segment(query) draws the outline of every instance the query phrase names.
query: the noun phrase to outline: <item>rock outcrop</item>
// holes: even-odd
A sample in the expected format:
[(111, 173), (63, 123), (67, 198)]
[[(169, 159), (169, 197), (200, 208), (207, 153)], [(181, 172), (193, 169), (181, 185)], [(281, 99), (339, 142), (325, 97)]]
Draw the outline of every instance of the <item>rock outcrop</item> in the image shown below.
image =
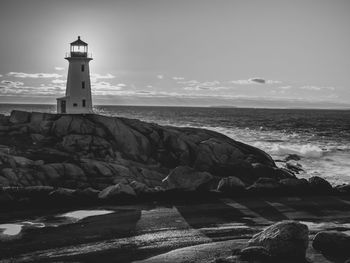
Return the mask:
[(193, 190), (215, 178), (223, 178), (233, 176), (240, 179), (244, 185), (250, 185), (261, 177), (268, 177), (278, 180), (291, 177), (288, 173), (282, 169), (277, 168), (271, 157), (263, 151), (256, 148), (234, 140), (216, 132), (204, 129), (169, 127), (165, 127), (152, 123), (143, 122), (138, 120), (89, 114), (85, 115), (65, 115), (33, 112), (13, 111), (10, 116), (2, 116), (0, 126), (0, 186), (7, 187), (49, 186), (76, 189), (84, 189), (90, 187), (94, 189), (102, 190), (109, 186), (121, 183), (128, 185), (132, 182), (136, 191), (147, 191), (144, 189), (159, 187), (165, 184), (168, 189), (177, 188), (185, 190)]
[[(346, 193), (345, 187), (336, 190), (325, 180), (319, 177), (314, 177), (309, 180), (297, 179), (292, 171), (284, 168), (278, 168), (270, 156), (262, 150), (234, 140), (214, 131), (196, 128), (163, 126), (138, 120), (89, 114), (83, 115), (65, 115), (33, 112), (13, 111), (10, 116), (0, 115), (0, 188), (6, 188), (6, 195), (12, 195), (10, 187), (29, 188), (29, 191), (23, 189), (21, 199), (29, 198), (39, 191), (29, 187), (54, 187), (45, 196), (49, 198), (88, 197), (96, 200), (98, 196), (120, 196), (126, 188), (131, 196), (140, 196), (171, 191), (170, 196), (178, 191), (194, 191), (201, 192), (210, 190), (215, 194), (251, 194), (256, 195), (285, 194), (305, 194), (314, 193), (319, 194)], [(298, 158), (291, 156), (293, 160)]]

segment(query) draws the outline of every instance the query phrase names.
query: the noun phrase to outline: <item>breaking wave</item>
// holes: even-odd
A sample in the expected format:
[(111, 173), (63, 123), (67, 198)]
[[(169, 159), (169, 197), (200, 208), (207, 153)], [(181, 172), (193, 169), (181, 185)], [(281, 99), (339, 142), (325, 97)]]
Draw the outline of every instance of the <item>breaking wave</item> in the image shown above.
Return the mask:
[(265, 150), (269, 152), (271, 155), (280, 156), (285, 156), (291, 154), (296, 154), (299, 156), (307, 158), (320, 158), (324, 155), (325, 151), (319, 147), (315, 145), (309, 144), (300, 145), (278, 144), (272, 144), (263, 146), (262, 143), (258, 142), (254, 145), (257, 147), (265, 148)]

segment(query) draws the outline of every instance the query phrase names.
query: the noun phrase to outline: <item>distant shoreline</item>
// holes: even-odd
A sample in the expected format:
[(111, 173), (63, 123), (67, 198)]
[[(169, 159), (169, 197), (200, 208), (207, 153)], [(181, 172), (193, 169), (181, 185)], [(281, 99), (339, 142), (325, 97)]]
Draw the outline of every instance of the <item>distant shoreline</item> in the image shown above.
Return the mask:
[[(348, 108), (315, 108), (309, 107), (311, 108), (305, 107), (283, 107), (285, 108), (279, 107), (246, 107), (236, 106), (220, 105), (198, 106), (194, 106), (184, 105), (180, 106), (176, 105), (126, 105), (101, 104), (97, 104), (93, 106), (96, 107), (132, 107), (159, 108), (205, 108), (228, 109), (250, 109), (273, 110), (324, 110), (345, 111), (349, 111), (350, 107)], [(29, 106), (50, 106), (54, 107), (57, 105), (53, 104), (31, 103), (0, 103), (0, 107), (3, 106), (20, 106), (24, 107)]]

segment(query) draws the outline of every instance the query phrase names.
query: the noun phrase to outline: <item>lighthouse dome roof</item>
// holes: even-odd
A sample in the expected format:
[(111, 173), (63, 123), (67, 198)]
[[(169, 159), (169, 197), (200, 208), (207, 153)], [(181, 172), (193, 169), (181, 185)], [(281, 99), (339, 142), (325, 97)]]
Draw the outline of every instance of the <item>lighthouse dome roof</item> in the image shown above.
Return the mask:
[(77, 37), (79, 38), (75, 41), (70, 43), (71, 45), (78, 46), (87, 46), (88, 44), (80, 39), (80, 36)]

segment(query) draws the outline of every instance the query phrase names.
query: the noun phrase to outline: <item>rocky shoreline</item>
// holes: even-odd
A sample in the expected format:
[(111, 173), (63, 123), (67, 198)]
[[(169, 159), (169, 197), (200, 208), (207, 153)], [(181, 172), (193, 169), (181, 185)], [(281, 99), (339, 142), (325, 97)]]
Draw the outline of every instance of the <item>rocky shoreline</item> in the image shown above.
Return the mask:
[(278, 168), (270, 156), (262, 150), (231, 139), (221, 134), (212, 131), (201, 129), (172, 127), (143, 122), (138, 120), (97, 115), (65, 115), (31, 112), (13, 111), (10, 116), (0, 116), (0, 169), (1, 203), (44, 202), (78, 201), (101, 202), (151, 199), (183, 197), (185, 195), (204, 196), (208, 191), (212, 195), (285, 195), (346, 194), (350, 187), (346, 186), (333, 187), (325, 180), (319, 177), (314, 177), (307, 180), (295, 177), (295, 166), (286, 166), (292, 169)]
[[(285, 168), (278, 168), (273, 159), (262, 150), (234, 140), (210, 130), (181, 127), (162, 126), (133, 119), (110, 117), (92, 114), (84, 115), (65, 115), (33, 112), (13, 111), (10, 116), (0, 115), (0, 211), (13, 211), (24, 209), (62, 207), (87, 207), (122, 204), (138, 204), (150, 202), (163, 203), (214, 200), (227, 197), (252, 198), (294, 196), (347, 196), (350, 192), (350, 185), (333, 186), (321, 177), (313, 177), (308, 180), (299, 178), (295, 175), (301, 168), (295, 163), (286, 162)], [(282, 249), (273, 250), (261, 237), (254, 237), (252, 242), (253, 246), (241, 251), (237, 254), (218, 262), (237, 262), (231, 260), (261, 260), (258, 262), (271, 262), (275, 257), (276, 251), (283, 253), (277, 257), (289, 257), (296, 253), (288, 251), (284, 253)], [(349, 240), (341, 233), (319, 234), (314, 247), (322, 251), (328, 247), (326, 240)], [(304, 227), (296, 222), (282, 223), (277, 224), (300, 228), (305, 242), (306, 236)], [(307, 246), (304, 241), (303, 251), (297, 260), (305, 257), (305, 251)], [(294, 240), (296, 235), (292, 233), (289, 237)], [(295, 160), (298, 156), (290, 156), (289, 159)], [(348, 247), (344, 245), (341, 251), (346, 251)], [(280, 229), (276, 232), (284, 232)]]

